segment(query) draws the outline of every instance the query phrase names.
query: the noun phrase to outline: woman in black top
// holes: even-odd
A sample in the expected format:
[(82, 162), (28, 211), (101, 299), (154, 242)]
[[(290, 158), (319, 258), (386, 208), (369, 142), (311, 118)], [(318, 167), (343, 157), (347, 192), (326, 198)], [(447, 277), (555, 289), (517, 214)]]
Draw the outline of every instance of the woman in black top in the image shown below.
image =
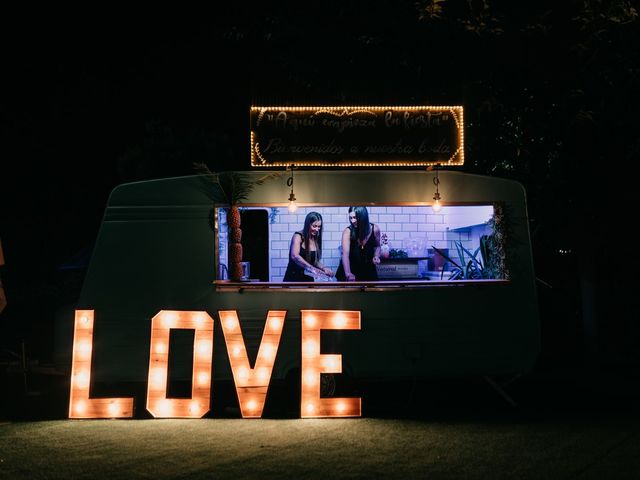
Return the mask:
[(349, 207), (349, 216), (350, 226), (343, 231), (342, 240), (342, 251), (341, 262), (335, 277), (340, 281), (361, 281), (378, 280), (376, 265), (380, 263), (380, 231), (378, 226), (369, 222), (368, 209), (363, 206), (353, 207)]
[(305, 274), (305, 270), (313, 273), (317, 275), (323, 275), (332, 276), (333, 272), (328, 268), (324, 267), (320, 262), (322, 246), (322, 216), (317, 212), (310, 212), (306, 216), (302, 232), (294, 232), (290, 246), (289, 260), (286, 272), (283, 281), (287, 282), (314, 281), (313, 277)]

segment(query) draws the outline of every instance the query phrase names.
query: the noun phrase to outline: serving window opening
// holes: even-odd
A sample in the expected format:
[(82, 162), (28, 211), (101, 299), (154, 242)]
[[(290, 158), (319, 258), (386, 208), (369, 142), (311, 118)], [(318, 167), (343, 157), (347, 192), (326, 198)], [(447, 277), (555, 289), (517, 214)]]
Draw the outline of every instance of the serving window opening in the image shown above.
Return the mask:
[[(497, 240), (494, 205), (449, 205), (436, 212), (428, 205), (367, 205), (369, 220), (379, 231), (379, 263), (375, 265), (377, 280), (365, 282), (382, 287), (400, 285), (468, 281), (505, 280), (507, 276), (504, 264), (497, 260), (504, 248)], [(291, 287), (309, 286), (344, 287), (362, 282), (339, 281), (335, 275), (341, 263), (343, 231), (350, 225), (348, 205), (301, 206), (292, 214), (283, 206), (268, 206), (252, 205), (241, 207), (241, 222), (243, 253), (243, 283), (266, 286)], [(306, 216), (312, 212), (318, 212), (322, 218), (322, 237), (321, 264), (332, 271), (333, 275), (316, 275), (306, 282), (285, 282), (285, 276), (290, 260), (290, 249), (293, 236), (303, 230)], [(217, 283), (229, 283), (227, 208), (216, 207)]]

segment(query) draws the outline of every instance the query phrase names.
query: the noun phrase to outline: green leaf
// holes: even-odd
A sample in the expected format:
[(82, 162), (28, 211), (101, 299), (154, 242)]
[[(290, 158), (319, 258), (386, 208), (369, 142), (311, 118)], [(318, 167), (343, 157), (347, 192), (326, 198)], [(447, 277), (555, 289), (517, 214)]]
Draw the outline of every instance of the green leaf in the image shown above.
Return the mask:
[(194, 169), (199, 173), (203, 175), (203, 177), (212, 187), (205, 192), (214, 203), (224, 203), (232, 205), (237, 205), (245, 201), (256, 186), (263, 185), (266, 181), (282, 176), (277, 172), (265, 175), (255, 180), (249, 174), (235, 171), (229, 171), (217, 172), (211, 171), (206, 163), (194, 163)]

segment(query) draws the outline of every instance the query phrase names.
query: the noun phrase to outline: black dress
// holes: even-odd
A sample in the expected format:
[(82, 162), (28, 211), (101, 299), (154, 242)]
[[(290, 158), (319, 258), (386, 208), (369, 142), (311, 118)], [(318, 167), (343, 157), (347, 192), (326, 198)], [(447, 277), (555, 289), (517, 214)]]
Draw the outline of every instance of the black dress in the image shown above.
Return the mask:
[[(373, 258), (375, 254), (376, 242), (374, 228), (374, 224), (370, 224), (371, 228), (371, 233), (366, 243), (361, 247), (358, 243), (357, 239), (351, 238), (349, 258), (351, 273), (355, 275), (356, 281), (373, 281), (378, 280), (378, 276), (376, 266), (373, 262)], [(342, 281), (347, 281), (342, 262), (341, 260), (336, 275), (337, 280)]]
[[(300, 266), (289, 258), (289, 260), (283, 280), (285, 282), (313, 282), (315, 278), (304, 274), (304, 267)], [(312, 265), (315, 265), (316, 257), (316, 251), (309, 252), (309, 258), (305, 255), (306, 251), (304, 247), (304, 236), (299, 232), (294, 233), (298, 235), (303, 239), (300, 246), (300, 255)]]

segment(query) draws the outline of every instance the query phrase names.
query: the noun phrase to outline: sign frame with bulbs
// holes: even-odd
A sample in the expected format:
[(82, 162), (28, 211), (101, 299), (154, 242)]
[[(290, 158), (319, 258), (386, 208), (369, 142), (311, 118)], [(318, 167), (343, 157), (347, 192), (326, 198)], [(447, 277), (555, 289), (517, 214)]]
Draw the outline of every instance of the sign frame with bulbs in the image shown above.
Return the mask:
[(385, 168), (424, 167), (435, 164), (454, 166), (464, 165), (464, 110), (462, 106), (362, 106), (252, 106), (250, 110), (251, 167), (259, 168), (289, 167), (292, 163), (300, 167), (329, 168), (351, 168), (368, 167)]

